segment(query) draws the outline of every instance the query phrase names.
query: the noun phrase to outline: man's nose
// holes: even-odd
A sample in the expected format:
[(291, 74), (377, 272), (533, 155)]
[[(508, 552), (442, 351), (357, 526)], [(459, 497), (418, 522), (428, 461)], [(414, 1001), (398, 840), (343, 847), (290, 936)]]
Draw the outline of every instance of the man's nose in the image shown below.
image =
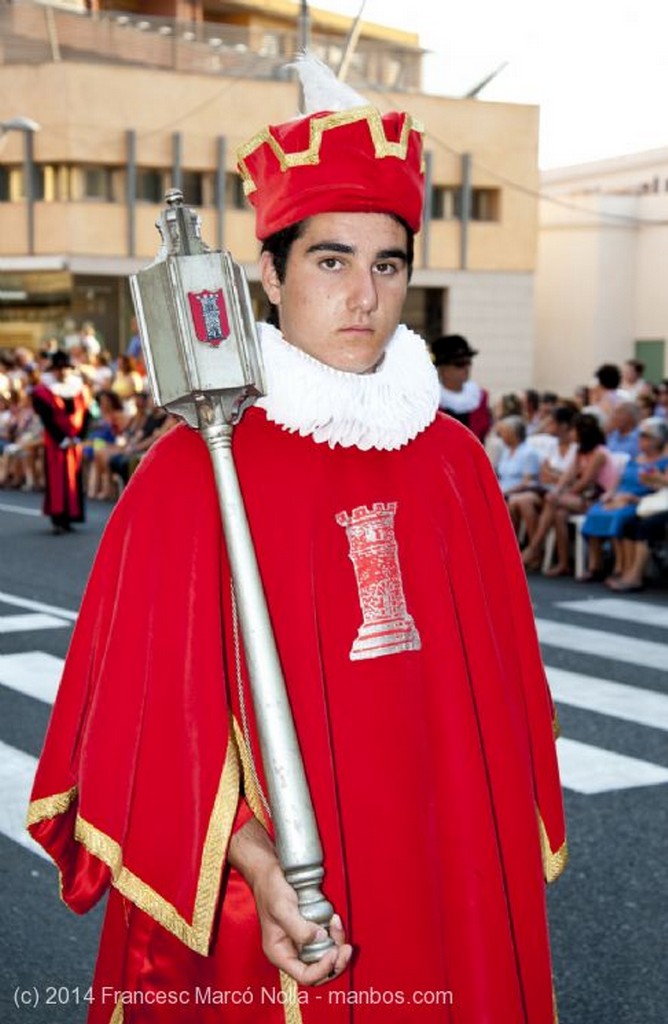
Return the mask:
[(352, 284), (348, 302), (351, 309), (359, 309), (365, 312), (370, 312), (376, 309), (378, 302), (378, 297), (375, 277), (371, 271), (361, 270), (355, 274)]

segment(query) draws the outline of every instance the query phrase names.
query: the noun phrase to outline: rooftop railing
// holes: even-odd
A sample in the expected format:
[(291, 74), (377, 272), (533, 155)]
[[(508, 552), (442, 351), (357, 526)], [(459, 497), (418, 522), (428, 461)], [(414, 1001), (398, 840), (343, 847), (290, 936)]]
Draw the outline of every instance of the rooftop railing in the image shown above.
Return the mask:
[[(111, 11), (95, 12), (68, 9), (66, 5), (40, 3), (35, 0), (0, 1), (0, 64), (35, 64), (64, 61), (101, 62), (118, 65), (132, 65), (180, 72), (278, 80), (286, 77), (285, 64), (293, 58), (300, 45), (298, 26), (292, 31), (278, 31), (254, 24), (246, 27), (219, 22), (184, 22), (173, 19)], [(354, 87), (370, 87), (407, 91), (419, 88), (421, 52), (414, 48), (373, 40), (358, 41), (346, 79)], [(346, 40), (339, 36), (312, 33), (311, 49), (332, 67), (337, 68), (343, 55)]]

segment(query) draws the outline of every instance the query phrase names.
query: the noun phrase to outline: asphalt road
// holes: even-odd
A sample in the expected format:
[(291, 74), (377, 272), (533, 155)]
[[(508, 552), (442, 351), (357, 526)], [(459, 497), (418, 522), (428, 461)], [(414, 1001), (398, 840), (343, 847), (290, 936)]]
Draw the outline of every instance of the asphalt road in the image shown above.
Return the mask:
[[(668, 1019), (668, 871), (665, 866), (668, 834), (668, 646), (668, 581), (655, 580), (645, 592), (627, 599), (610, 598), (604, 587), (531, 576), (530, 583), (546, 663), (556, 697), (565, 741), (563, 767), (571, 860), (565, 875), (550, 889), (549, 900), (556, 991), (562, 1024), (665, 1024)], [(95, 549), (111, 506), (91, 505), (87, 523), (71, 536), (52, 538), (47, 521), (38, 515), (39, 497), (0, 491), (0, 779), (4, 779), (0, 839), (0, 1024), (80, 1024), (86, 1016), (85, 994), (92, 975), (102, 908), (80, 919), (59, 903), (55, 868), (18, 842), (11, 823), (24, 809), (9, 806), (20, 799), (19, 774), (39, 753), (50, 710), (49, 703), (15, 687), (12, 668), (36, 653), (58, 659), (64, 658), (73, 622), (62, 614), (76, 612)], [(9, 617), (26, 615), (22, 624), (4, 625)]]

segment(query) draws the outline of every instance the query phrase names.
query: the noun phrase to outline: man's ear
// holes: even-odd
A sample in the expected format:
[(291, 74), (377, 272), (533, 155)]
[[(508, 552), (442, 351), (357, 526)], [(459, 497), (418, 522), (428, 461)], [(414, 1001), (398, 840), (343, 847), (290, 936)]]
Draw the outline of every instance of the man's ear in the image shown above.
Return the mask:
[(260, 272), (262, 285), (269, 301), (276, 306), (280, 305), (281, 295), (281, 284), (275, 269), (273, 257), (271, 253), (265, 251), (261, 253), (260, 262)]

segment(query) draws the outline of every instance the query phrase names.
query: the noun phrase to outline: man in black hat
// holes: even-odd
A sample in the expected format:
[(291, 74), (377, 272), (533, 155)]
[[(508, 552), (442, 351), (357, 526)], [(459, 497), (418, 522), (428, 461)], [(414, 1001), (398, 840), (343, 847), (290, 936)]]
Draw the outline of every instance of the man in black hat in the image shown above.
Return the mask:
[(54, 535), (71, 532), (73, 523), (84, 521), (82, 473), (82, 451), (80, 441), (88, 420), (89, 396), (80, 376), (72, 372), (72, 363), (68, 353), (58, 350), (53, 353), (47, 372), (32, 393), (33, 405), (44, 426), (45, 478), (45, 495), (43, 512), (51, 517)]
[(458, 334), (443, 335), (430, 344), (434, 363), (437, 369), (440, 382), (440, 409), (466, 425), (483, 443), (491, 426), (492, 419), (490, 410), (488, 393), (470, 378), (472, 359), (479, 353), (470, 346), (466, 338)]

